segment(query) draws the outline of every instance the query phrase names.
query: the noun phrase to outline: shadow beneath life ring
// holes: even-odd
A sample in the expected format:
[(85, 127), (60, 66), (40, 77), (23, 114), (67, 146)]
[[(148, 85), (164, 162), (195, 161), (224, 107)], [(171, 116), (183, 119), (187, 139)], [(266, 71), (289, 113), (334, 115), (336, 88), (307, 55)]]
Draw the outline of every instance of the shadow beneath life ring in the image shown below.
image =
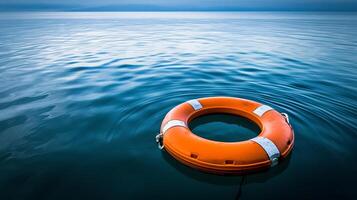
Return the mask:
[(187, 177), (191, 178), (198, 181), (215, 185), (237, 186), (237, 191), (235, 197), (236, 200), (239, 200), (242, 195), (243, 191), (243, 186), (248, 185), (252, 183), (263, 183), (276, 176), (277, 176), (287, 169), (292, 155), (292, 151), (289, 156), (283, 160), (277, 165), (269, 169), (257, 172), (244, 175), (224, 175), (212, 174), (201, 171), (187, 166), (181, 163), (175, 159), (165, 151), (162, 151), (162, 155), (165, 160), (180, 173)]
[(277, 165), (269, 169), (257, 172), (253, 172), (245, 175), (223, 175), (207, 173), (187, 166), (178, 161), (165, 151), (162, 151), (162, 155), (165, 161), (183, 175), (201, 182), (218, 185), (235, 185), (239, 184), (244, 176), (247, 176), (246, 183), (244, 184), (257, 183), (263, 183), (276, 176), (280, 174), (287, 169), (291, 159), (293, 152), (289, 153), (291, 154), (283, 160)]

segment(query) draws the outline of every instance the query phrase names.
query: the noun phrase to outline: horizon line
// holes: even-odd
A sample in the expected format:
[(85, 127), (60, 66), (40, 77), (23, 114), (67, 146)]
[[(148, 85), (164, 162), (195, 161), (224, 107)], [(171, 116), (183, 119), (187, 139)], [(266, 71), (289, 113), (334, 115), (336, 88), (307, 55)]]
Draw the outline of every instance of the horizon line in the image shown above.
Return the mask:
[(148, 5), (144, 4), (136, 5), (131, 4), (121, 5), (115, 4), (111, 5), (93, 6), (86, 6), (74, 4), (45, 4), (0, 4), (0, 12), (33, 11), (46, 11), (73, 12), (73, 11), (78, 12), (357, 12), (357, 6), (345, 7), (335, 6), (331, 7), (326, 5), (322, 6), (298, 7), (293, 8), (276, 6), (274, 7), (239, 7), (237, 6), (233, 7), (221, 6), (217, 7), (207, 6), (194, 7), (190, 6), (182, 6), (178, 7), (166, 6)]

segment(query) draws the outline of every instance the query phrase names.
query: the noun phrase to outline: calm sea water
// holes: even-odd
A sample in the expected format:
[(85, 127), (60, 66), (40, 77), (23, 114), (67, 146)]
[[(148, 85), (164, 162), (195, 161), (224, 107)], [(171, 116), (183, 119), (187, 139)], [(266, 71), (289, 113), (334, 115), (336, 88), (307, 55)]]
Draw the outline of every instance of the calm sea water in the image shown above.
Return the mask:
[[(287, 198), (304, 199), (356, 199), (357, 157), (357, 127), (356, 123), (357, 101), (357, 14), (348, 13), (109, 13), (0, 13), (0, 199), (202, 199), (283, 199)], [(238, 176), (228, 177), (207, 174), (185, 167), (157, 148), (154, 138), (165, 114), (176, 105), (187, 100), (202, 97), (223, 95), (245, 98), (264, 103), (289, 114), (295, 131), (296, 141), (292, 155), (279, 165), (267, 171), (242, 177)], [(257, 130), (236, 118), (208, 116), (191, 126), (205, 137), (231, 140), (232, 135), (240, 135), (235, 129), (245, 132), (239, 140), (253, 138)], [(215, 134), (221, 130), (226, 134), (208, 135), (213, 129)]]

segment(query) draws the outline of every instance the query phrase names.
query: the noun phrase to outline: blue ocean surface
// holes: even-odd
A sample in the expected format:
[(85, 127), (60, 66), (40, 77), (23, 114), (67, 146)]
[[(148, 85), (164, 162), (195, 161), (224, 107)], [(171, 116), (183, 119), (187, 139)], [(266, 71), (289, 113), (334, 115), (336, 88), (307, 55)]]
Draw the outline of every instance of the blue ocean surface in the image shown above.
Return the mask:
[[(232, 13), (228, 12), (136, 13), (71, 13), (30, 13), (0, 13), (0, 200), (26, 199), (256, 199), (355, 199), (357, 195), (356, 185), (357, 167), (357, 13)], [(165, 152), (158, 149), (154, 138), (166, 113), (176, 105), (191, 99), (211, 96), (233, 96), (261, 102), (289, 115), (295, 134), (295, 146), (291, 155), (278, 165), (266, 171), (244, 176), (220, 176), (203, 173), (180, 164)], [(242, 140), (254, 137), (260, 131), (236, 118), (217, 116), (207, 116), (190, 127), (203, 137), (215, 139)]]

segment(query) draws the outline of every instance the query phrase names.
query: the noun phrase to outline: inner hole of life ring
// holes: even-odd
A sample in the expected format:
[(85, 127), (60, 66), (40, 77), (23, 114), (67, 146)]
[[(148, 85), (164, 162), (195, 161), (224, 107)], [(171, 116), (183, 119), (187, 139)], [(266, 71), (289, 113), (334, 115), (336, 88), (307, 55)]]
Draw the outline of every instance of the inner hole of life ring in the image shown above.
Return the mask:
[(215, 141), (228, 142), (235, 142), (248, 140), (253, 138), (257, 136), (261, 131), (260, 127), (256, 123), (249, 119), (241, 116), (223, 113), (215, 113), (211, 114), (208, 114), (196, 117), (189, 122), (189, 127), (192, 132), (197, 135), (203, 138)]

